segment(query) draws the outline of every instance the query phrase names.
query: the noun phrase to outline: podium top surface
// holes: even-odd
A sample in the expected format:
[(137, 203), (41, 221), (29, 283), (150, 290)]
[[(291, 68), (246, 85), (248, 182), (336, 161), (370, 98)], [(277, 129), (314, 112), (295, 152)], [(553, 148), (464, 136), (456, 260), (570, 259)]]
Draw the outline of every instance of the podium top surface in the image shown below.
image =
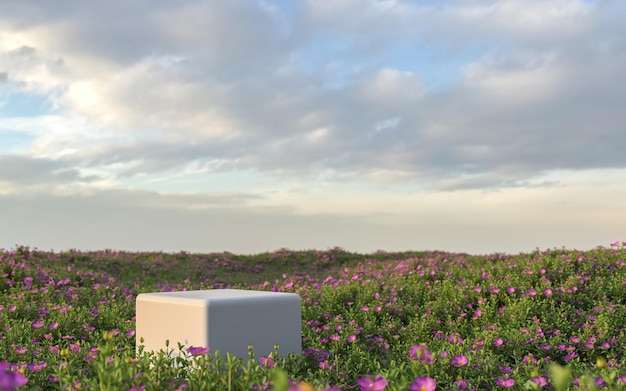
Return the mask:
[(137, 296), (137, 302), (142, 301), (168, 303), (174, 303), (194, 305), (204, 305), (210, 302), (238, 300), (247, 301), (264, 301), (268, 299), (293, 300), (297, 297), (300, 301), (300, 296), (294, 293), (261, 291), (236, 289), (214, 289), (212, 290), (200, 290), (167, 292), (143, 293)]

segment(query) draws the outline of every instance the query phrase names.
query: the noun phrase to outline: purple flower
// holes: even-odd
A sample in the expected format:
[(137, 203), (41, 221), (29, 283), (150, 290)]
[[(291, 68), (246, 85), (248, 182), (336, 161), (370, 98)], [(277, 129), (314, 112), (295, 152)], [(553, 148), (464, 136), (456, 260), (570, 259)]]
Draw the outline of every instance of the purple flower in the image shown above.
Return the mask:
[(436, 387), (436, 382), (434, 379), (427, 377), (418, 377), (411, 383), (410, 388), (411, 391), (434, 391)]
[(427, 348), (426, 344), (422, 344), (417, 345), (413, 345), (410, 350), (410, 357), (423, 363), (427, 365), (431, 365), (433, 363), (432, 354)]
[(573, 359), (579, 356), (576, 352), (570, 352), (564, 357), (564, 361), (567, 362), (568, 362)]
[(9, 363), (5, 361), (0, 362), (0, 390), (12, 391), (19, 387), (24, 385), (28, 382), (28, 378), (16, 371), (8, 371)]
[(468, 363), (468, 359), (466, 356), (462, 355), (458, 355), (454, 357), (450, 360), (450, 362), (451, 364), (456, 367), (461, 367), (467, 364)]
[(367, 377), (364, 377), (357, 379), (357, 383), (360, 387), (362, 391), (379, 391), (384, 390), (388, 383), (380, 374), (377, 374), (374, 380)]
[(45, 362), (41, 361), (40, 363), (31, 363), (27, 365), (27, 368), (31, 371), (35, 372), (39, 372), (44, 369), (43, 368), (47, 367), (47, 365)]
[(187, 348), (187, 351), (190, 355), (195, 356), (201, 355), (208, 354), (209, 350), (209, 348), (207, 347), (191, 347)]
[(28, 276), (23, 278), (23, 282), (26, 287), (31, 288), (32, 286), (33, 281), (33, 277)]
[(498, 386), (505, 388), (510, 388), (514, 386), (515, 382), (513, 379), (509, 378), (496, 378), (495, 381)]
[(500, 365), (499, 368), (503, 373), (511, 373), (514, 371), (510, 368), (505, 366)]
[(503, 344), (503, 339), (501, 338), (496, 338), (495, 340), (494, 338), (493, 345), (496, 346), (502, 346)]

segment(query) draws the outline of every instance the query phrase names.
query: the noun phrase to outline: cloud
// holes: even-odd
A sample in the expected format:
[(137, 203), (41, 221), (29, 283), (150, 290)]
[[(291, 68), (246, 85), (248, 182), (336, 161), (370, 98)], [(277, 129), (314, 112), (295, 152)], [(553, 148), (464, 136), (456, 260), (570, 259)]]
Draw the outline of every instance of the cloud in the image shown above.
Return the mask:
[[(8, 71), (4, 72), (4, 81), (14, 85), (17, 90), (39, 94), (46, 94), (51, 92), (65, 80), (65, 71), (62, 58), (53, 58), (43, 53), (40, 53), (36, 48), (26, 45), (21, 45), (19, 41), (17, 46), (8, 48), (4, 51), (0, 51), (0, 62)], [(12, 77), (9, 79), (9, 73)]]
[[(260, 2), (205, 1), (186, 4), (142, 0), (120, 6), (104, 2), (88, 6), (69, 1), (25, 3), (11, 0), (0, 20), (0, 29), (8, 38), (0, 49), (3, 68), (0, 79), (30, 93), (44, 95), (53, 103), (55, 114), (72, 124), (63, 138), (37, 129), (31, 151), (52, 167), (64, 167), (65, 171), (41, 170), (45, 180), (81, 181), (80, 171), (107, 170), (116, 180), (192, 167), (209, 172), (250, 170), (275, 178), (365, 182), (413, 182), (431, 190), (486, 189), (536, 185), (547, 172), (561, 169), (626, 168), (624, 123), (626, 94), (615, 81), (626, 77), (626, 31), (615, 16), (624, 8), (616, 1), (589, 2), (566, 0), (451, 1), (433, 5), (401, 1), (301, 1), (289, 9)], [(457, 78), (439, 89), (430, 91), (423, 63), (458, 63)], [(19, 160), (29, 174), (38, 163)]]
[(82, 177), (79, 171), (70, 165), (65, 165), (60, 161), (48, 159), (37, 159), (15, 155), (0, 155), (0, 181), (12, 183), (21, 186), (25, 186), (36, 185), (44, 187), (54, 184), (67, 184), (78, 181), (90, 181), (96, 178), (91, 177)]

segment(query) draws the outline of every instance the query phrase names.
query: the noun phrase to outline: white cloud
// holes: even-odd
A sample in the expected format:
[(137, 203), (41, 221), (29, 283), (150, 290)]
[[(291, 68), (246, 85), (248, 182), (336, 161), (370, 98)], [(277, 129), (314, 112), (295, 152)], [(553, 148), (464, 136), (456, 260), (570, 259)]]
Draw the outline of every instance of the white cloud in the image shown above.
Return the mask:
[(583, 1), (571, 0), (502, 0), (482, 4), (463, 6), (446, 8), (447, 13), (459, 22), (473, 23), (480, 31), (485, 32), (491, 30), (500, 33), (508, 33), (526, 37), (544, 37), (550, 41), (556, 39), (560, 40), (586, 32), (593, 20), (589, 18), (595, 7), (594, 5)]
[[(39, 151), (63, 151), (92, 164), (106, 151), (109, 161), (143, 162), (127, 174), (174, 169), (198, 160), (237, 162), (233, 169), (254, 169), (274, 175), (355, 177), (375, 178), (377, 173), (398, 171), (436, 186), (434, 178), (446, 173), (445, 188), (464, 187), (467, 176), (475, 186), (514, 186), (550, 167), (550, 154), (532, 145), (551, 142), (566, 130), (590, 138), (580, 119), (570, 119), (562, 114), (591, 94), (603, 93), (598, 84), (621, 76), (621, 67), (608, 65), (623, 57), (614, 37), (601, 47), (607, 62), (600, 58), (583, 69), (580, 64), (595, 50), (586, 37), (607, 35), (598, 20), (605, 17), (598, 5), (574, 1), (523, 2), (512, 0), (493, 2), (454, 2), (441, 6), (423, 6), (400, 2), (306, 2), (290, 23), (277, 7), (260, 7), (254, 4), (196, 3), (184, 6), (158, 5), (150, 8), (145, 17), (131, 23), (130, 17), (117, 20), (116, 34), (132, 34), (134, 39), (115, 50), (101, 23), (114, 9), (101, 5), (102, 16), (81, 7), (75, 12), (85, 18), (58, 25), (64, 14), (58, 12), (48, 23), (32, 22), (11, 41), (22, 44), (7, 55), (29, 62), (32, 71), (14, 74), (19, 81), (49, 86), (38, 91), (55, 90), (51, 98), (63, 115), (81, 119), (92, 128), (91, 135), (69, 140), (63, 149), (50, 136), (37, 142)], [(439, 92), (426, 92), (423, 78), (415, 72), (396, 69), (388, 56), (398, 50), (416, 50), (451, 45), (450, 38), (486, 44), (484, 54), (467, 66), (460, 82)], [(305, 50), (314, 53), (319, 31), (346, 43), (346, 54), (325, 61), (339, 66), (304, 72), (292, 63), (293, 56)], [(607, 106), (601, 110), (607, 136), (617, 131), (608, 124), (619, 118), (621, 110)], [(563, 168), (576, 166), (564, 148), (555, 150)], [(359, 69), (357, 64), (364, 59), (382, 59), (378, 67)], [(52, 76), (34, 71), (49, 68), (55, 58), (62, 59)], [(326, 83), (340, 72), (344, 82), (330, 89)], [(392, 118), (402, 119), (382, 132), (375, 132)], [(550, 35), (548, 42), (537, 42), (532, 34)], [(143, 2), (128, 9), (131, 14), (141, 13)], [(141, 147), (144, 142), (163, 147), (149, 151)], [(349, 13), (355, 15), (347, 26), (342, 16)], [(505, 181), (499, 172), (517, 173)], [(492, 36), (508, 44), (494, 43)], [(605, 166), (621, 165), (607, 160)], [(594, 164), (602, 166), (599, 154)], [(354, 70), (343, 73), (351, 63)], [(552, 30), (564, 33), (555, 37)]]
[(178, 78), (174, 70), (161, 66), (158, 59), (148, 58), (129, 68), (121, 69), (105, 78), (89, 79), (72, 84), (62, 98), (64, 104), (78, 114), (92, 119), (106, 126), (114, 132), (142, 134), (168, 139), (193, 141), (194, 140), (235, 137), (238, 132), (236, 125), (237, 121), (224, 113), (219, 103), (219, 90), (224, 88), (209, 81), (202, 83), (193, 83)]
[(472, 88), (475, 92), (498, 104), (504, 104), (513, 105), (515, 110), (523, 109), (525, 104), (540, 102), (555, 98), (563, 88), (565, 83), (572, 81), (564, 79), (564, 75), (559, 66), (556, 53), (534, 53), (525, 55), (520, 53), (512, 57), (498, 57), (488, 56), (477, 62), (468, 64), (465, 70), (465, 81), (468, 87)]

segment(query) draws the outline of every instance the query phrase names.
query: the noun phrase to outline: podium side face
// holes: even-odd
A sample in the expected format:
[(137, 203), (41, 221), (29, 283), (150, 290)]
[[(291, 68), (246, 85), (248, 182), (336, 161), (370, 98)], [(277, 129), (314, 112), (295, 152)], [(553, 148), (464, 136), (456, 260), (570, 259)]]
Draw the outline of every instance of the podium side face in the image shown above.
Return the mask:
[(223, 352), (227, 351), (240, 357), (246, 357), (248, 353), (248, 346), (253, 345), (255, 357), (266, 355), (274, 351), (274, 345), (279, 345), (279, 354), (292, 353), (301, 354), (301, 301), (298, 295), (283, 295), (274, 297), (260, 298), (251, 297), (247, 300), (225, 300), (211, 301), (208, 306), (208, 313), (209, 333), (208, 340), (210, 346)]

